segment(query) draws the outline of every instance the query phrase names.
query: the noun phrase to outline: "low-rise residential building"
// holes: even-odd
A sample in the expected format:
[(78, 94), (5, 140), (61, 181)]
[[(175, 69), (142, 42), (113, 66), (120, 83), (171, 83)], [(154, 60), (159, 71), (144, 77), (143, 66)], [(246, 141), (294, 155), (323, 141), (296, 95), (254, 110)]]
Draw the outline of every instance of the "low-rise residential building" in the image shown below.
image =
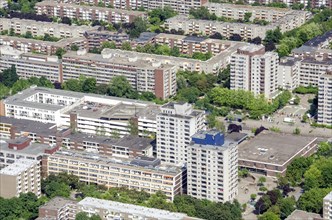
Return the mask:
[(319, 124), (323, 124), (327, 125), (332, 126), (332, 74), (331, 70), (320, 76), (319, 75), (318, 92), (318, 104), (317, 121)]
[(284, 220), (324, 220), (326, 219), (322, 219), (320, 215), (316, 213), (308, 212), (301, 210), (296, 209)]
[(331, 10), (332, 6), (332, 1), (330, 0), (314, 0), (310, 1), (307, 2), (310, 2), (311, 8), (330, 8)]
[(285, 175), (287, 167), (292, 161), (295, 158), (299, 156), (310, 156), (317, 150), (317, 138), (306, 136), (299, 136), (291, 134), (279, 133), (263, 131), (254, 138), (242, 142), (238, 147), (238, 163), (239, 167), (248, 169), (249, 171), (256, 172), (271, 176)]
[(184, 165), (188, 160), (188, 151), (187, 146), (189, 145), (191, 136), (195, 134), (197, 131), (205, 129), (205, 115), (203, 111), (199, 110), (195, 110), (191, 104), (187, 103), (175, 103), (171, 102), (166, 104), (161, 107), (161, 112), (157, 116), (157, 157), (161, 159), (161, 161), (174, 164), (179, 164)]
[(116, 76), (124, 76), (135, 90), (142, 92), (152, 92), (159, 98), (164, 99), (176, 95), (176, 66), (169, 64), (163, 64), (157, 61), (149, 62), (134, 54), (126, 53), (119, 50), (104, 49), (101, 55), (97, 54), (87, 53), (86, 51), (68, 52), (62, 57), (63, 73), (63, 80), (65, 81), (72, 78), (76, 79), (81, 75), (96, 78), (97, 83), (108, 84)]
[(157, 209), (153, 208), (149, 208), (136, 205), (129, 204), (99, 199), (90, 197), (86, 197), (77, 204), (77, 212), (84, 212), (91, 216), (95, 214), (101, 217), (102, 220), (113, 219), (120, 219), (133, 220), (137, 219), (152, 220), (196, 220), (200, 219), (188, 217), (185, 213), (176, 213), (164, 210)]
[(41, 164), (43, 156), (49, 154), (55, 153), (60, 147), (54, 144), (49, 144), (31, 143), (31, 139), (27, 137), (18, 137), (20, 138), (11, 139), (4, 141), (0, 142), (0, 168), (13, 164), (18, 160), (22, 158), (37, 161)]
[(207, 36), (212, 35), (218, 32), (223, 36), (229, 39), (229, 38), (235, 34), (239, 34), (242, 39), (248, 40), (252, 39), (256, 37), (265, 38), (266, 31), (275, 29), (276, 27), (269, 25), (264, 26), (260, 25), (252, 24), (241, 23), (231, 22), (225, 22), (206, 20), (192, 19), (184, 15), (180, 15), (167, 19), (164, 25), (166, 30), (170, 31), (173, 29), (177, 31), (182, 31), (186, 34), (206, 35)]
[(119, 46), (123, 43), (121, 42), (128, 41), (129, 39), (129, 35), (125, 33), (114, 32), (110, 31), (102, 30), (90, 30), (92, 31), (87, 31), (84, 33), (84, 37), (86, 38), (88, 44), (88, 48), (92, 49), (93, 48), (101, 48), (104, 42), (112, 41), (116, 43), (116, 45), (120, 45)]
[(187, 36), (161, 33), (161, 34), (156, 35), (151, 43), (155, 43), (159, 44), (166, 45), (172, 48), (175, 47), (179, 48), (180, 52), (180, 53), (187, 54), (191, 55), (196, 52), (206, 53), (210, 52), (214, 55), (216, 55), (226, 50), (230, 47), (232, 43), (231, 41), (227, 41), (214, 39), (207, 39), (203, 37)]
[(22, 35), (28, 33), (26, 32), (31, 32), (31, 35), (35, 37), (40, 36), (44, 36), (44, 34), (48, 34), (51, 36), (59, 38), (73, 38), (82, 37), (86, 30), (95, 30), (99, 27), (90, 27), (85, 25), (79, 26), (74, 26), (60, 23), (50, 22), (45, 22), (26, 19), (12, 18), (0, 18), (0, 32), (5, 30), (10, 31), (11, 28), (15, 34)]
[(118, 9), (137, 10), (143, 8), (146, 10), (150, 10), (166, 6), (170, 7), (174, 10), (180, 14), (189, 14), (189, 10), (192, 8), (198, 8), (202, 6), (208, 2), (207, 0), (160, 0), (162, 1), (156, 0), (57, 0), (57, 2), (62, 2), (78, 4), (94, 5), (98, 6), (101, 4), (104, 6), (113, 7)]
[(64, 3), (58, 3), (54, 1), (46, 0), (47, 1), (38, 2), (35, 7), (38, 15), (44, 14), (50, 17), (67, 17), (71, 19), (87, 20), (92, 21), (96, 20), (100, 21), (104, 21), (112, 23), (129, 23), (133, 22), (137, 17), (145, 19), (147, 16), (146, 12), (137, 11), (133, 11), (118, 9), (101, 7), (81, 5), (72, 4)]
[(256, 95), (262, 94), (268, 98), (274, 98), (278, 93), (278, 54), (274, 52), (265, 52), (265, 46), (251, 45), (253, 46), (246, 46), (238, 49), (237, 53), (233, 54), (231, 58), (230, 73), (230, 88), (236, 90), (240, 89), (241, 90), (251, 91)]
[(51, 56), (42, 54), (30, 53), (24, 53), (12, 47), (6, 46), (0, 46), (0, 71), (9, 68), (13, 65), (16, 67), (16, 74), (22, 78), (27, 79), (31, 77), (40, 77), (44, 76), (45, 77), (52, 82), (62, 82), (62, 72), (61, 63), (57, 56)]
[(296, 58), (292, 57), (287, 57), (280, 59), (278, 70), (278, 83), (277, 83), (279, 88), (290, 90), (293, 90), (300, 85), (299, 73), (300, 71), (300, 60)]
[(65, 50), (70, 50), (72, 46), (76, 45), (78, 48), (82, 48), (83, 49), (88, 47), (86, 39), (82, 37), (76, 38), (74, 38), (62, 39), (56, 42), (45, 41), (41, 40), (30, 39), (19, 37), (8, 36), (0, 35), (0, 45), (3, 45), (12, 47), (16, 49), (25, 53), (31, 52), (34, 53), (51, 55), (55, 55), (57, 50), (61, 48)]
[(11, 164), (4, 168), (0, 170), (0, 197), (7, 198), (18, 197), (22, 193), (26, 193), (31, 192), (35, 194), (38, 198), (41, 194), (40, 163), (37, 161), (26, 159), (18, 159), (15, 163)]
[(42, 88), (34, 86), (4, 100), (2, 105), (4, 116), (20, 119), (24, 119), (55, 124), (59, 127), (64, 126), (85, 133), (92, 134), (96, 134), (101, 130), (105, 136), (111, 136), (115, 133), (121, 137), (130, 133), (130, 123), (134, 124), (138, 129), (139, 136), (149, 136), (150, 133), (156, 134), (156, 117), (160, 110), (160, 106), (150, 102), (113, 97), (100, 95), (75, 92), (46, 88)]
[(44, 220), (48, 219), (61, 220), (75, 220), (76, 213), (77, 207), (77, 201), (65, 198), (59, 197), (55, 197), (45, 204), (39, 207), (39, 214), (37, 220)]
[(238, 193), (238, 162), (237, 153), (238, 155), (237, 143), (229, 142), (219, 131), (213, 130), (208, 131), (200, 131), (192, 136), (192, 142), (187, 148), (188, 153), (187, 168), (187, 194), (199, 199), (205, 199), (217, 202), (225, 202), (234, 200)]
[(80, 181), (92, 184), (98, 184), (103, 185), (109, 188), (114, 187), (125, 187), (131, 189), (142, 190), (151, 193), (156, 193), (158, 190), (164, 192), (168, 199), (172, 201), (175, 195), (181, 194), (186, 183), (186, 172), (185, 168), (177, 167), (173, 165), (161, 164), (159, 159), (148, 157), (139, 157), (130, 159), (117, 157), (109, 157), (104, 155), (70, 150), (61, 150), (47, 157), (47, 175), (64, 172), (78, 176)]
[(332, 218), (332, 191), (324, 197), (323, 202), (323, 219), (326, 220), (331, 220)]

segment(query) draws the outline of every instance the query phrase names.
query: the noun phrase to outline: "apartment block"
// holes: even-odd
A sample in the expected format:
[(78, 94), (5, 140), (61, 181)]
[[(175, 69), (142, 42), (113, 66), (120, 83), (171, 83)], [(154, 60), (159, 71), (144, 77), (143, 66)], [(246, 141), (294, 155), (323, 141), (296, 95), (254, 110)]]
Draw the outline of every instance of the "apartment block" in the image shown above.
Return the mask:
[(0, 142), (0, 168), (16, 163), (21, 158), (30, 160), (37, 161), (41, 164), (42, 156), (53, 153), (60, 148), (54, 144), (49, 144), (31, 143), (31, 139), (27, 137), (18, 137), (18, 138), (6, 140), (7, 141)]
[(157, 157), (161, 159), (161, 161), (174, 164), (180, 164), (182, 165), (187, 162), (188, 156), (188, 151), (187, 146), (189, 145), (191, 136), (199, 130), (205, 129), (205, 116), (203, 111), (198, 110), (194, 110), (191, 104), (187, 103), (176, 103), (172, 102), (162, 106), (160, 114), (158, 114), (157, 119)]
[(55, 55), (57, 50), (57, 49), (61, 48), (66, 50), (70, 50), (71, 46), (75, 45), (83, 49), (88, 47), (86, 39), (82, 37), (78, 38), (74, 38), (62, 39), (56, 42), (45, 41), (41, 40), (29, 39), (18, 37), (8, 36), (4, 36), (0, 35), (0, 45), (3, 45), (12, 47), (16, 49), (25, 53), (31, 52), (40, 54)]
[(79, 26), (73, 26), (65, 24), (49, 22), (45, 22), (25, 19), (13, 18), (0, 18), (0, 31), (13, 29), (14, 33), (19, 35), (24, 34), (29, 31), (31, 32), (32, 36), (36, 37), (37, 36), (44, 36), (44, 34), (48, 34), (55, 37), (60, 38), (73, 38), (82, 37), (86, 30), (96, 30), (98, 27), (90, 27), (85, 25)]
[(146, 156), (150, 157), (153, 156), (153, 149), (155, 145), (154, 140), (150, 138), (139, 137), (132, 135), (127, 135), (121, 138), (115, 134), (110, 137), (104, 136), (101, 130), (98, 135), (94, 135), (76, 132), (74, 134), (70, 128), (65, 128), (58, 132), (56, 125), (49, 123), (45, 123), (27, 120), (25, 119), (18, 119), (0, 116), (0, 137), (2, 140), (13, 139), (20, 137), (26, 137), (30, 139), (32, 143), (37, 143), (53, 145), (59, 145), (71, 149), (89, 152), (100, 153), (105, 155), (129, 158), (134, 158), (138, 156)]
[(319, 76), (318, 91), (318, 106), (317, 121), (319, 124), (323, 124), (327, 125), (332, 126), (332, 73), (331, 71), (327, 71), (326, 73)]
[(41, 54), (31, 53), (23, 53), (23, 52), (8, 46), (0, 46), (0, 71), (9, 68), (13, 65), (16, 67), (16, 74), (22, 78), (27, 79), (31, 77), (40, 77), (44, 76), (45, 77), (52, 82), (62, 82), (62, 77), (61, 64), (59, 59), (55, 56), (50, 56)]
[(299, 76), (300, 66), (300, 60), (296, 58), (292, 57), (288, 57), (280, 59), (278, 70), (278, 87), (283, 88), (281, 89), (293, 90), (297, 87), (299, 86), (300, 82)]
[(209, 9), (210, 13), (213, 13), (219, 16), (230, 18), (236, 20), (244, 20), (245, 13), (251, 13), (250, 21), (259, 20), (264, 20), (271, 23), (268, 25), (275, 28), (279, 27), (282, 33), (283, 32), (289, 31), (304, 24), (311, 16), (310, 12), (296, 10), (292, 10), (287, 8), (275, 8), (260, 6), (243, 5), (233, 4), (207, 3), (209, 4), (204, 5)]
[(248, 91), (252, 91), (255, 95), (262, 94), (268, 98), (273, 98), (277, 95), (278, 87), (278, 55), (274, 52), (265, 52), (264, 46), (256, 46), (248, 46), (238, 49), (237, 53), (232, 55), (230, 69), (231, 73), (230, 78), (230, 88), (235, 90), (239, 89)]
[(190, 7), (191, 8), (197, 8), (204, 5), (204, 4), (208, 2), (207, 0), (182, 0), (178, 1), (172, 0), (164, 0), (160, 1), (156, 0), (100, 0), (102, 1), (94, 0), (57, 0), (57, 2), (66, 3), (82, 4), (91, 5), (98, 5), (102, 4), (104, 6), (111, 6), (117, 9), (137, 10), (142, 7), (146, 10), (151, 10), (156, 8), (168, 6), (180, 14), (189, 14)]
[(87, 20), (91, 21), (96, 20), (100, 21), (104, 21), (112, 23), (129, 23), (133, 22), (137, 17), (145, 19), (147, 16), (146, 12), (136, 11), (132, 11), (119, 9), (100, 7), (93, 6), (79, 5), (64, 3), (58, 3), (54, 1), (47, 0), (47, 1), (38, 2), (35, 7), (37, 14), (40, 15), (44, 14), (50, 17), (67, 17), (71, 19)]
[(129, 35), (125, 33), (114, 32), (103, 30), (92, 30), (90, 31), (86, 31), (84, 34), (85, 37), (88, 43), (88, 48), (92, 48), (96, 47), (97, 48), (101, 47), (104, 42), (112, 41), (116, 43), (116, 44), (120, 46), (124, 41), (129, 41)]
[(331, 220), (332, 218), (332, 192), (331, 192), (325, 196), (323, 200), (323, 219), (326, 220)]
[(191, 55), (196, 52), (206, 53), (210, 52), (214, 55), (216, 55), (226, 50), (231, 46), (231, 42), (230, 41), (226, 41), (214, 39), (207, 39), (203, 37), (177, 35), (161, 33), (154, 37), (152, 42), (150, 43), (155, 43), (159, 44), (166, 45), (172, 48), (175, 47), (179, 48), (180, 52), (184, 54), (188, 54)]
[(321, 57), (314, 58), (308, 57), (309, 58), (304, 58), (301, 60), (299, 76), (299, 81), (300, 85), (307, 86), (311, 85), (314, 86), (318, 86), (319, 80), (320, 75), (327, 73), (325, 72), (330, 69), (332, 65), (332, 60), (328, 59), (324, 59)]
[(312, 0), (311, 2), (310, 0), (311, 7), (314, 8), (330, 8), (331, 10), (332, 6), (332, 1), (330, 0)]
[(117, 202), (106, 200), (98, 199), (90, 197), (86, 197), (77, 204), (77, 212), (84, 212), (91, 216), (95, 214), (100, 216), (102, 220), (113, 219), (119, 219), (134, 220), (136, 219), (153, 220), (199, 220), (196, 218), (192, 218), (183, 213), (176, 213), (164, 210), (157, 209), (153, 208), (149, 208), (136, 205), (129, 204)]
[(55, 197), (45, 204), (39, 207), (39, 214), (37, 220), (49, 219), (60, 220), (75, 220), (76, 213), (77, 207), (77, 201), (65, 198), (59, 197)]
[(20, 193), (26, 193), (31, 192), (35, 194), (39, 197), (41, 193), (40, 166), (38, 162), (33, 160), (23, 159), (19, 159), (14, 163), (0, 170), (0, 197), (7, 198), (18, 197)]
[(164, 192), (168, 199), (172, 201), (177, 194), (181, 194), (186, 182), (186, 172), (185, 168), (178, 167), (165, 164), (161, 164), (159, 159), (148, 157), (139, 157), (130, 159), (115, 157), (108, 157), (101, 154), (96, 154), (70, 150), (60, 150), (48, 157), (47, 162), (47, 175), (63, 172), (69, 173), (79, 177), (80, 181), (92, 184), (98, 184), (103, 185), (109, 188), (114, 187), (125, 187), (131, 189), (142, 190), (152, 194), (158, 191)]
[(192, 19), (183, 15), (179, 15), (174, 17), (167, 19), (165, 23), (165, 30), (170, 31), (173, 29), (177, 31), (182, 31), (186, 34), (190, 34), (205, 35), (207, 36), (215, 34), (217, 32), (228, 39), (234, 34), (238, 34), (245, 40), (249, 40), (258, 37), (264, 39), (266, 31), (273, 30), (277, 27), (269, 25), (264, 26), (253, 24), (225, 22), (206, 20)]
[(149, 91), (155, 94), (159, 98), (165, 99), (176, 94), (176, 67), (169, 64), (163, 64), (160, 62), (148, 62), (137, 56), (130, 56), (129, 53), (126, 57), (122, 56), (119, 50), (104, 49), (101, 55), (97, 54), (88, 53), (85, 51), (69, 52), (64, 55), (62, 59), (63, 69), (63, 80), (65, 81), (72, 78), (76, 79), (81, 75), (96, 78), (97, 83), (109, 84), (115, 76), (123, 76), (127, 79), (134, 89), (141, 92)]
[(233, 201), (238, 193), (238, 162), (237, 153), (238, 155), (237, 143), (233, 143), (226, 140), (223, 134), (215, 130), (211, 130), (207, 131), (200, 131), (192, 136), (192, 141), (188, 147), (187, 180), (187, 194), (199, 199), (205, 199), (217, 202)]
[(46, 88), (41, 88), (33, 86), (15, 95), (6, 98), (3, 102), (4, 116), (12, 118), (29, 120), (55, 124), (59, 127), (63, 126), (68, 127), (81, 132), (94, 135), (100, 131), (106, 136), (110, 136), (115, 133), (122, 137), (130, 133), (130, 129), (129, 122), (132, 121), (138, 128), (139, 136), (148, 136), (149, 133), (156, 133), (156, 117), (160, 110), (159, 106), (149, 102), (93, 94), (89, 94)]

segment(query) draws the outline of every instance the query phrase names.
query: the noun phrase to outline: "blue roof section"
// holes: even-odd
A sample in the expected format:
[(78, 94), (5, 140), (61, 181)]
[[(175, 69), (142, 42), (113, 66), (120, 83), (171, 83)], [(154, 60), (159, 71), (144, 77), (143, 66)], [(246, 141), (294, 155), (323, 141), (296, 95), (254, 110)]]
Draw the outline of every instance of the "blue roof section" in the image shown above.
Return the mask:
[(188, 36), (184, 38), (183, 41), (191, 42), (198, 43), (202, 42), (203, 41), (207, 39), (203, 37), (192, 36)]
[(303, 45), (307, 46), (318, 47), (319, 45), (320, 44), (326, 41), (330, 38), (332, 38), (332, 31), (329, 31), (327, 32), (322, 35), (316, 37), (308, 41)]
[(222, 133), (216, 130), (211, 130), (209, 131), (201, 131), (192, 136), (192, 141), (196, 144), (204, 145), (221, 146), (224, 144), (224, 134), (220, 134)]
[(149, 41), (153, 38), (159, 34), (156, 33), (148, 32), (145, 32), (141, 33), (139, 37), (135, 39), (135, 42), (139, 43), (143, 43)]

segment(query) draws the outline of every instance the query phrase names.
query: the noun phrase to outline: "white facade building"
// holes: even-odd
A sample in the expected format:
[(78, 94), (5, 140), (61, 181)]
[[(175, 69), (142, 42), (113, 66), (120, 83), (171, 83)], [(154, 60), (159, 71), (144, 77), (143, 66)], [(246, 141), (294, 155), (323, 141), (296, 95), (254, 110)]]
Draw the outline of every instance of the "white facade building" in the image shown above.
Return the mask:
[(237, 53), (233, 54), (231, 58), (230, 72), (230, 88), (235, 90), (239, 89), (252, 92), (256, 95), (263, 94), (266, 98), (271, 98), (275, 97), (277, 92), (278, 86), (278, 55), (274, 52), (265, 52), (264, 46), (246, 46), (238, 49)]
[(231, 143), (224, 139), (224, 135), (217, 131), (213, 130), (209, 131), (201, 131), (197, 133), (192, 137), (192, 141), (188, 148), (187, 177), (187, 194), (199, 199), (205, 199), (217, 202), (221, 202), (232, 201), (238, 193), (238, 150), (237, 143)]
[(280, 60), (278, 70), (278, 87), (283, 88), (281, 89), (293, 90), (297, 87), (299, 86), (299, 78), (300, 64), (300, 60), (297, 59), (292, 57), (287, 57), (285, 58)]
[(319, 77), (318, 90), (318, 117), (317, 121), (319, 124), (323, 124), (327, 125), (332, 126), (332, 72), (328, 71), (327, 73), (322, 75)]
[(134, 123), (138, 127), (139, 135), (143, 136), (147, 136), (151, 133), (156, 133), (156, 125), (157, 127), (156, 117), (160, 110), (160, 106), (147, 102), (122, 98), (113, 97), (60, 90), (47, 88), (32, 87), (4, 100), (4, 104), (5, 116), (14, 118), (31, 120), (48, 123), (54, 123), (59, 127), (63, 126), (71, 128), (84, 133), (95, 134), (101, 131), (107, 136), (111, 136), (112, 133), (115, 132), (122, 136), (130, 133), (130, 122)]
[(194, 110), (191, 104), (185, 103), (169, 103), (161, 106), (161, 113), (157, 117), (157, 157), (163, 162), (175, 164), (184, 164), (187, 160), (187, 146), (189, 145), (191, 136), (199, 130), (205, 129), (204, 121), (205, 123), (204, 111)]

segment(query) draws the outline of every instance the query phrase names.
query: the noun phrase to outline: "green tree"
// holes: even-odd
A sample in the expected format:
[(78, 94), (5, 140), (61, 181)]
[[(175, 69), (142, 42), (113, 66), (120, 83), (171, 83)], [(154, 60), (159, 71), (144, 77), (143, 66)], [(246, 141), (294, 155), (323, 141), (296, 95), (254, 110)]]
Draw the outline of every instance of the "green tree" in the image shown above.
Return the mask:
[(86, 93), (95, 93), (96, 91), (96, 78), (87, 78), (83, 81), (82, 88), (81, 90)]
[(147, 22), (141, 18), (139, 17), (138, 17), (134, 20), (133, 25), (134, 27), (129, 30), (128, 32), (131, 38), (135, 38), (139, 37), (139, 36), (141, 33), (146, 31), (147, 29)]
[(109, 87), (109, 94), (110, 96), (123, 97), (130, 98), (134, 97), (134, 94), (135, 92), (130, 84), (127, 79), (123, 76), (117, 76), (113, 78)]
[(128, 125), (129, 129), (129, 133), (132, 135), (136, 135), (136, 137), (139, 133), (138, 124), (134, 121), (136, 120), (131, 119), (130, 121), (129, 119), (129, 127)]
[(115, 42), (111, 41), (112, 42), (106, 41), (105, 40), (102, 44), (102, 49), (106, 48), (115, 49), (116, 49), (116, 45)]
[(131, 45), (129, 41), (124, 41), (126, 42), (123, 42), (121, 46), (121, 50), (124, 50), (131, 51), (132, 49)]
[(258, 220), (280, 220), (280, 217), (276, 214), (270, 211), (268, 211), (266, 212), (262, 215), (258, 217)]
[(269, 30), (266, 32), (266, 36), (264, 40), (266, 42), (280, 43), (278, 42), (280, 41), (282, 37), (282, 32), (281, 34), (280, 28), (276, 28), (275, 30)]
[(10, 68), (3, 70), (1, 74), (0, 75), (0, 79), (1, 81), (5, 86), (12, 87), (14, 84), (19, 78), (19, 77), (16, 72), (16, 68), (13, 64)]
[(10, 89), (7, 87), (2, 83), (0, 83), (0, 100), (1, 100), (7, 97), (10, 93)]
[(302, 182), (302, 179), (305, 172), (311, 165), (313, 162), (312, 158), (298, 157), (292, 161), (290, 165), (288, 165), (286, 172), (286, 176), (289, 181), (293, 186), (298, 185)]
[(31, 31), (27, 31), (24, 36), (24, 37), (29, 39), (33, 38), (32, 32)]
[(39, 81), (38, 86), (50, 88), (54, 88), (54, 87), (53, 83), (44, 76), (43, 76), (39, 78)]
[(246, 12), (244, 15), (244, 22), (249, 22), (252, 15), (252, 13), (250, 12)]
[(293, 134), (298, 135), (300, 135), (301, 131), (300, 128), (296, 127), (293, 132)]
[(79, 49), (80, 48), (76, 45), (75, 44), (71, 45), (71, 50), (74, 51), (78, 51)]
[(266, 177), (262, 176), (260, 177), (259, 177), (258, 181), (260, 185), (263, 185), (266, 181)]
[(30, 87), (30, 82), (29, 84), (28, 80), (22, 79), (20, 79), (14, 83), (12, 87), (11, 92), (13, 94), (15, 94), (26, 89)]
[(282, 219), (284, 219), (292, 213), (296, 208), (296, 202), (294, 197), (288, 197), (281, 199), (278, 203), (279, 208), (280, 206), (280, 215)]
[(82, 89), (81, 82), (79, 80), (75, 79), (70, 79), (66, 81), (62, 84), (62, 88), (65, 90), (80, 92), (82, 91)]
[(52, 198), (58, 196), (65, 197), (69, 197), (70, 195), (70, 191), (71, 191), (69, 186), (64, 183), (56, 182), (50, 182), (45, 188), (45, 193), (47, 197)]
[(200, 94), (200, 90), (194, 87), (187, 87), (189, 88), (184, 88), (178, 91), (178, 93), (176, 97), (177, 100), (182, 101), (188, 102), (191, 103), (195, 103), (197, 101)]
[(302, 210), (309, 212), (320, 213), (322, 213), (323, 203), (323, 199), (330, 191), (331, 193), (332, 188), (314, 188), (307, 191), (303, 193), (297, 203), (297, 207)]
[(62, 59), (62, 56), (67, 52), (62, 48), (58, 48), (55, 53), (56, 57), (57, 55), (59, 59)]

